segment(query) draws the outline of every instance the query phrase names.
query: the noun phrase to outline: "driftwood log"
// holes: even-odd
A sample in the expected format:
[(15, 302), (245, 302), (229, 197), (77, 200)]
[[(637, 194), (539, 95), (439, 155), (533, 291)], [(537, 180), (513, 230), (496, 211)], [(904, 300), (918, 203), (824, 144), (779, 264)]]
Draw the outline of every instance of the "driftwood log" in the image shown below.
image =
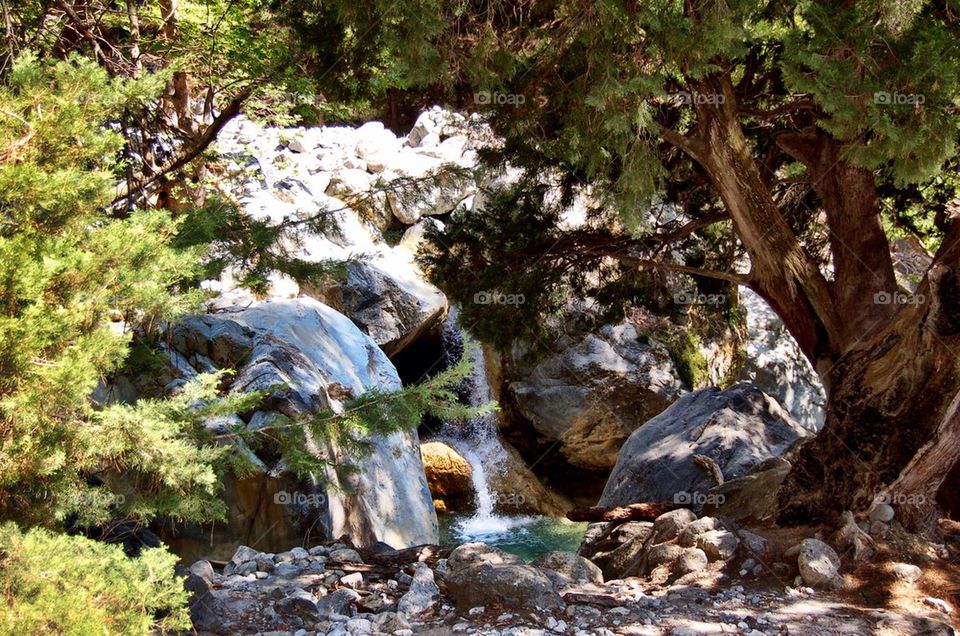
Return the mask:
[(397, 550), (386, 550), (360, 549), (359, 551), (365, 563), (399, 568), (412, 563), (423, 562), (435, 567), (437, 560), (448, 557), (453, 548), (429, 544), (424, 544)]
[(679, 508), (683, 506), (670, 502), (656, 502), (652, 503), (638, 503), (616, 507), (583, 507), (575, 508), (567, 512), (566, 517), (572, 521), (587, 521), (591, 522), (608, 521), (652, 521), (666, 512)]
[(562, 595), (563, 601), (569, 604), (586, 604), (604, 607), (616, 607), (624, 605), (624, 599), (613, 595), (594, 593), (568, 592)]

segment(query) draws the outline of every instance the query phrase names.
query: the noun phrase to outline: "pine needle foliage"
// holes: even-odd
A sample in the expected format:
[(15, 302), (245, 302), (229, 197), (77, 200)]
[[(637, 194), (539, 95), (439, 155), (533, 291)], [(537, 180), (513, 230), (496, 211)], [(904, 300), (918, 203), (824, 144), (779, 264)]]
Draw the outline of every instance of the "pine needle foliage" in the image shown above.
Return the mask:
[(259, 396), (218, 397), (216, 377), (203, 378), (171, 401), (143, 400), (135, 406), (116, 405), (98, 410), (89, 397), (99, 382), (125, 363), (133, 332), (145, 333), (197, 306), (203, 295), (182, 285), (195, 274), (202, 247), (175, 248), (172, 243), (182, 224), (161, 211), (140, 211), (118, 219), (108, 214), (122, 140), (110, 124), (114, 113), (153, 98), (161, 87), (154, 79), (134, 82), (112, 79), (94, 63), (77, 57), (46, 65), (27, 54), (16, 62), (0, 95), (0, 214), (0, 514), (34, 524), (57, 524), (73, 516), (82, 523), (94, 523), (118, 516), (147, 520), (158, 515), (193, 520), (214, 518), (224, 512), (218, 498), (218, 466), (228, 459), (224, 450), (203, 442), (202, 419), (217, 413), (248, 408)]
[(104, 544), (81, 537), (59, 534), (40, 528), (23, 531), (15, 524), (8, 522), (0, 526), (0, 634), (71, 634), (87, 636), (120, 634), (128, 636), (162, 633), (178, 633), (191, 628), (187, 607), (187, 593), (180, 578), (174, 575), (175, 556), (161, 548), (147, 549), (136, 559), (127, 558), (120, 546)]
[(371, 389), (343, 404), (341, 408), (293, 419), (282, 416), (270, 425), (252, 433), (237, 431), (227, 437), (237, 436), (254, 449), (270, 446), (278, 450), (288, 468), (300, 477), (323, 480), (326, 469), (348, 474), (356, 470), (355, 462), (368, 455), (374, 448), (373, 438), (416, 429), (427, 415), (442, 421), (468, 421), (496, 409), (495, 403), (474, 406), (463, 404), (454, 390), (473, 374), (473, 351), (477, 344), (468, 340), (462, 358), (449, 368), (417, 384), (395, 391)]

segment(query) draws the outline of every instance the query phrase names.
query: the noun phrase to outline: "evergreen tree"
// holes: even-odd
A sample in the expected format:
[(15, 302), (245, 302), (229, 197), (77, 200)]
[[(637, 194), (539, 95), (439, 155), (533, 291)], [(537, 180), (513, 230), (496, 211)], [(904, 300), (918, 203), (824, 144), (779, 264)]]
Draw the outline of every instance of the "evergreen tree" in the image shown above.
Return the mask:
[[(883, 210), (884, 201), (924, 202), (916, 190), (940, 192), (931, 201), (942, 208), (957, 192), (940, 174), (955, 151), (960, 60), (957, 15), (951, 3), (868, 0), (840, 4), (824, 2), (566, 2), (370, 2), (341, 4), (336, 18), (351, 26), (372, 25), (374, 41), (394, 54), (405, 81), (441, 87), (454, 105), (482, 104), (503, 144), (487, 156), (494, 166), (518, 166), (526, 177), (478, 219), (459, 219), (437, 243), (436, 279), (456, 300), (467, 301), (497, 278), (526, 293), (544, 281), (540, 296), (529, 294), (527, 312), (552, 310), (568, 290), (587, 294), (611, 308), (637, 301), (636, 270), (656, 268), (750, 286), (773, 306), (820, 375), (828, 392), (827, 429), (804, 448), (781, 493), (782, 521), (809, 521), (865, 508), (885, 488), (902, 504), (901, 517), (928, 524), (943, 473), (936, 465), (960, 457), (960, 422), (951, 406), (960, 386), (957, 285), (960, 232), (946, 208), (925, 213)], [(921, 216), (941, 220), (927, 225), (927, 242), (940, 248), (911, 303), (887, 301), (904, 297), (896, 283), (885, 224)], [(718, 254), (669, 256), (676, 241), (719, 224), (750, 258), (751, 272), (740, 275)], [(565, 227), (544, 196), (546, 182), (591, 197), (591, 224)], [(485, 335), (497, 334), (496, 322), (509, 332), (515, 314), (493, 304), (472, 309), (492, 316)], [(659, 226), (647, 219), (664, 201), (685, 214), (681, 222)]]

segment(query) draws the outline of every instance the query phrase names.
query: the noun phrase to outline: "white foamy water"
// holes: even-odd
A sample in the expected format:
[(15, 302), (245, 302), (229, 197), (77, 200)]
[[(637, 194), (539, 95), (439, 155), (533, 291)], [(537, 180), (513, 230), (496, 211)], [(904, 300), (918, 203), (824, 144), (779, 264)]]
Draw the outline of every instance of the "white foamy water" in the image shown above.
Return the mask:
[[(497, 492), (491, 487), (489, 475), (504, 470), (506, 454), (499, 437), (496, 414), (491, 412), (467, 422), (448, 422), (443, 425), (438, 439), (451, 445), (470, 463), (472, 471), (472, 484), (475, 491), (476, 508), (473, 515), (458, 522), (456, 531), (465, 540), (473, 540), (505, 533), (518, 526), (528, 522), (526, 517), (509, 517), (496, 514)], [(467, 402), (472, 406), (481, 406), (493, 402), (493, 392), (489, 384), (486, 363), (482, 350), (477, 346), (472, 352), (473, 372), (468, 382)], [(453, 307), (444, 329), (444, 339), (449, 352), (458, 348), (462, 350), (463, 334), (458, 323), (458, 308)]]

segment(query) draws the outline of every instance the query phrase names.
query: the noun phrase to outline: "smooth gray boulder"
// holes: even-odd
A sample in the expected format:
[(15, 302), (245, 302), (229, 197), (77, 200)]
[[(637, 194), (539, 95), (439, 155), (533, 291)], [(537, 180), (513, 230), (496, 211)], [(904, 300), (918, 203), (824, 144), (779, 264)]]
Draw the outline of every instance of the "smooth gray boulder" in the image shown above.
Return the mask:
[[(239, 542), (268, 550), (299, 543), (308, 527), (334, 538), (346, 535), (357, 545), (369, 545), (381, 541), (400, 548), (439, 540), (436, 516), (424, 474), (416, 430), (371, 437), (372, 453), (354, 457), (332, 439), (314, 439), (312, 451), (320, 457), (356, 467), (354, 472), (328, 470), (326, 484), (302, 482), (287, 472), (282, 461), (272, 466), (261, 465), (258, 475), (225, 481), (225, 498), (229, 507), (228, 522), (214, 527), (217, 549), (231, 554)], [(313, 298), (267, 301), (188, 319), (174, 330), (173, 345), (186, 357), (197, 354), (209, 357), (220, 367), (237, 371), (228, 390), (235, 392), (259, 390), (267, 392), (262, 409), (294, 418), (322, 411), (340, 409), (344, 403), (371, 389), (390, 391), (402, 388), (397, 371), (384, 352), (347, 317)], [(207, 556), (202, 546), (211, 544), (202, 529), (193, 538), (196, 557)], [(190, 553), (190, 531), (173, 541)]]
[(596, 470), (610, 470), (616, 462), (620, 448), (631, 432), (647, 419), (662, 411), (682, 394), (682, 384), (668, 350), (657, 342), (642, 342), (636, 328), (630, 323), (604, 326), (599, 332), (561, 340), (559, 353), (538, 361), (532, 366), (523, 363), (523, 351), (514, 351), (509, 389), (521, 413), (546, 440), (559, 442), (560, 453), (573, 465)]
[(815, 588), (837, 589), (843, 586), (843, 580), (839, 573), (841, 563), (839, 557), (832, 547), (825, 543), (816, 539), (809, 538), (802, 541), (800, 545), (797, 557), (800, 574), (805, 584)]
[(708, 502), (707, 494), (716, 482), (694, 462), (694, 455), (705, 455), (717, 464), (726, 479), (742, 476), (752, 467), (765, 459), (782, 454), (795, 440), (811, 433), (790, 416), (775, 400), (752, 385), (740, 383), (723, 390), (714, 387), (687, 393), (665, 411), (648, 421), (634, 432), (620, 451), (617, 463), (606, 484), (598, 506), (618, 506), (641, 502), (673, 501), (698, 509)]

